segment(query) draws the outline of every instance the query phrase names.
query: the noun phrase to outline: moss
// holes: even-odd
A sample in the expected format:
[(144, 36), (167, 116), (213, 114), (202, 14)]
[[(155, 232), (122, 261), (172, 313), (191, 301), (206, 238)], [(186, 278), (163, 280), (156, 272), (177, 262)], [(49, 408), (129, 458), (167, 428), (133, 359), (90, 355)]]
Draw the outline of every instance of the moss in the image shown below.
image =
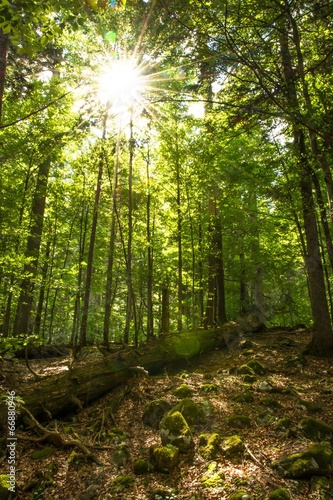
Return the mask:
[(142, 475), (148, 473), (149, 471), (150, 473), (151, 465), (147, 460), (141, 459), (137, 459), (133, 464), (133, 470), (136, 475)]
[(254, 354), (254, 350), (252, 349), (247, 349), (249, 350), (245, 350), (242, 352), (243, 356), (252, 356)]
[(174, 395), (178, 397), (179, 398), (185, 398), (192, 395), (193, 392), (191, 388), (186, 384), (183, 384), (177, 388), (174, 392)]
[(189, 425), (204, 423), (206, 420), (204, 411), (202, 407), (189, 398), (185, 398), (174, 406), (170, 411), (169, 414), (173, 414), (175, 412), (181, 413), (184, 418)]
[(249, 384), (251, 384), (255, 383), (257, 379), (255, 375), (246, 375), (243, 377), (243, 381)]
[(127, 436), (125, 432), (119, 427), (114, 427), (110, 429), (109, 429), (104, 440), (111, 444), (117, 445), (122, 443), (126, 440)]
[(160, 423), (164, 415), (169, 411), (171, 407), (169, 403), (163, 399), (158, 399), (150, 402), (146, 404), (143, 413), (142, 419), (144, 424), (149, 426), (155, 429), (158, 429)]
[(333, 435), (333, 428), (327, 424), (321, 421), (316, 420), (312, 418), (308, 418), (301, 421), (301, 426), (304, 434), (307, 438), (315, 441), (319, 441), (325, 439), (331, 439)]
[(251, 368), (255, 374), (259, 375), (263, 375), (265, 374), (267, 370), (266, 369), (258, 360), (253, 359), (247, 362), (247, 366)]
[(332, 497), (330, 493), (331, 492), (333, 491), (333, 482), (328, 479), (329, 478), (317, 476), (313, 476), (311, 479), (311, 492), (315, 492), (319, 495), (321, 500), (330, 500)]
[(189, 427), (186, 421), (183, 416), (180, 412), (177, 411), (173, 413), (168, 413), (162, 420), (159, 427), (162, 443), (163, 445), (172, 444), (178, 447), (180, 451), (186, 453), (189, 449), (193, 447), (193, 440), (191, 432)]
[(268, 499), (269, 500), (290, 500), (291, 498), (291, 497), (288, 491), (284, 488), (278, 488), (269, 494)]
[(219, 388), (217, 384), (213, 383), (206, 383), (208, 384), (203, 384), (200, 388), (200, 393), (217, 393), (219, 392)]
[(2, 474), (1, 476), (0, 474), (0, 496), (1, 500), (9, 500), (14, 497), (15, 493), (14, 492), (9, 490), (9, 488), (14, 489), (15, 491), (16, 485), (15, 480), (11, 480), (10, 476), (6, 474)]
[(224, 439), (221, 446), (223, 454), (228, 458), (231, 458), (243, 452), (245, 448), (244, 442), (243, 442), (242, 438), (238, 435), (233, 435)]
[(248, 391), (235, 395), (232, 399), (234, 400), (232, 401), (243, 403), (250, 403), (254, 402), (254, 396), (252, 392)]
[(203, 486), (203, 487), (210, 488), (215, 488), (223, 486), (225, 478), (225, 477), (224, 473), (220, 470), (219, 471), (218, 466), (216, 462), (212, 462), (208, 465), (207, 470), (204, 474), (200, 479), (200, 481)]
[(323, 410), (322, 406), (318, 403), (313, 402), (300, 399), (298, 403), (298, 406), (303, 407), (310, 413), (314, 414), (315, 413), (321, 413)]
[(247, 365), (249, 364), (245, 364), (238, 367), (237, 372), (238, 375), (252, 375), (252, 377), (255, 373), (253, 369), (249, 366)]
[(234, 493), (229, 497), (228, 496), (228, 500), (251, 500), (253, 499), (252, 495), (248, 494), (243, 490), (239, 490)]
[(273, 465), (273, 468), (276, 468), (281, 476), (292, 479), (300, 479), (305, 477), (309, 477), (313, 475), (326, 475), (331, 474), (333, 462), (333, 453), (329, 442), (325, 442), (310, 445), (305, 451), (284, 457)]
[(53, 448), (49, 447), (47, 447), (41, 450), (38, 450), (33, 453), (32, 452), (31, 458), (34, 460), (41, 460), (47, 458), (53, 454)]
[(288, 417), (284, 417), (277, 422), (276, 427), (279, 429), (288, 429), (290, 428), (292, 424), (292, 420)]
[(217, 455), (220, 450), (220, 436), (216, 432), (211, 434), (201, 434), (199, 438), (200, 453), (205, 459), (210, 460), (214, 459)]
[(251, 424), (251, 419), (247, 416), (243, 415), (239, 415), (235, 414), (237, 415), (233, 415), (228, 418), (228, 424), (233, 427), (238, 428), (242, 428), (249, 427)]
[(260, 402), (260, 404), (267, 406), (272, 409), (279, 409), (281, 408), (281, 404), (277, 401), (272, 398), (266, 397), (267, 398), (263, 398)]
[(133, 487), (134, 483), (134, 478), (128, 475), (123, 475), (125, 476), (119, 476), (117, 477), (113, 480), (111, 488), (113, 492), (121, 493), (123, 491), (127, 488)]
[(153, 447), (150, 450), (150, 459), (152, 464), (154, 468), (157, 472), (167, 473), (173, 470), (178, 465), (179, 461), (179, 449), (171, 444), (165, 446)]

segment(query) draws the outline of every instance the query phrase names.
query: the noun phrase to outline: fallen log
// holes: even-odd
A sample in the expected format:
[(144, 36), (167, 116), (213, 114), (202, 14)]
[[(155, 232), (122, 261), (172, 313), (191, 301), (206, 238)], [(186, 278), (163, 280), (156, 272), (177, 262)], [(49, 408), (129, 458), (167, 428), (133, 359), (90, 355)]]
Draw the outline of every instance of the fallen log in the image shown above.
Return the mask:
[[(24, 401), (24, 405), (33, 416), (42, 420), (47, 420), (81, 410), (81, 409), (114, 389), (146, 371), (151, 375), (159, 372), (168, 366), (183, 361), (192, 359), (213, 349), (227, 347), (237, 340), (242, 332), (256, 329), (259, 325), (247, 325), (231, 322), (217, 329), (205, 330), (199, 330), (190, 332), (164, 335), (136, 349), (130, 348), (125, 348), (114, 354), (104, 355), (100, 358), (83, 362), (75, 362), (62, 373), (49, 376), (29, 384), (20, 384), (18, 388), (12, 387), (8, 390), (15, 390), (15, 395)], [(0, 425), (5, 428), (7, 417), (7, 403), (3, 401), (0, 406)]]

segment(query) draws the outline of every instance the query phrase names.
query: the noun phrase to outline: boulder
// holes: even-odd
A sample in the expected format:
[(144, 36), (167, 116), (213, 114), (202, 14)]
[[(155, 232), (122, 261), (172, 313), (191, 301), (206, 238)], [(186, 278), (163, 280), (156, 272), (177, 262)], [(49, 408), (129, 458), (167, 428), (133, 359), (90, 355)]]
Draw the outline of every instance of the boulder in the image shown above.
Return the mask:
[(150, 461), (154, 468), (157, 472), (167, 473), (171, 471), (176, 468), (179, 462), (179, 450), (177, 447), (170, 444), (165, 445), (167, 446), (162, 446), (152, 447), (150, 450)]
[(205, 412), (202, 406), (196, 403), (190, 398), (185, 398), (174, 406), (169, 413), (171, 414), (175, 412), (180, 412), (188, 424), (188, 425), (192, 425), (196, 424), (197, 425), (206, 422)]
[(291, 500), (291, 497), (288, 491), (284, 488), (279, 488), (270, 493), (267, 500)]
[(175, 411), (164, 416), (160, 423), (159, 428), (162, 444), (165, 445), (170, 444), (177, 447), (180, 451), (185, 453), (189, 451), (194, 445), (191, 431), (189, 426), (187, 422), (183, 416), (179, 411)]
[(228, 458), (232, 458), (244, 452), (245, 446), (243, 440), (239, 435), (233, 435), (223, 439), (221, 447), (223, 455), (227, 457)]
[(177, 388), (174, 392), (174, 395), (180, 399), (185, 398), (191, 396), (193, 392), (191, 388), (186, 384), (183, 384)]
[(204, 458), (208, 460), (212, 460), (216, 457), (220, 450), (220, 442), (221, 440), (219, 434), (216, 433), (208, 434), (205, 433), (200, 435), (199, 439), (200, 453)]
[(154, 429), (158, 429), (160, 422), (165, 414), (171, 409), (171, 405), (166, 401), (162, 399), (158, 399), (150, 402), (146, 404), (143, 413), (142, 419), (144, 424), (153, 428)]
[(326, 442), (314, 444), (303, 451), (298, 453), (292, 454), (282, 458), (273, 464), (273, 468), (277, 469), (277, 472), (283, 477), (291, 479), (300, 479), (313, 476), (313, 475), (320, 476), (327, 476), (332, 472), (333, 466), (333, 452), (330, 443)]
[(319, 441), (327, 439), (331, 439), (333, 436), (333, 428), (327, 424), (321, 421), (310, 418), (306, 418), (301, 421), (301, 427), (304, 434), (308, 439), (315, 441)]
[(236, 414), (235, 415), (231, 415), (228, 419), (228, 424), (232, 427), (237, 428), (241, 428), (250, 427), (251, 425), (251, 420), (248, 416)]
[(215, 488), (220, 487), (224, 485), (225, 477), (224, 473), (223, 472), (218, 466), (217, 462), (210, 462), (207, 467), (206, 471), (200, 479), (201, 484), (205, 487), (208, 488)]

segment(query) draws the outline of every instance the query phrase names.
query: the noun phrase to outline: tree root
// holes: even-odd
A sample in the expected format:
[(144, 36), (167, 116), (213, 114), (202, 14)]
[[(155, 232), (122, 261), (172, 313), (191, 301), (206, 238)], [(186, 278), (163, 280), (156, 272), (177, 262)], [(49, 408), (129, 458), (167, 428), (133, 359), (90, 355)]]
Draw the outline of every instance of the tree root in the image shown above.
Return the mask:
[(57, 447), (76, 447), (82, 451), (83, 455), (79, 457), (89, 459), (99, 465), (104, 465), (95, 454), (94, 454), (88, 449), (86, 445), (77, 440), (72, 439), (66, 440), (59, 432), (55, 431), (51, 431), (47, 429), (39, 423), (31, 413), (23, 405), (21, 408), (23, 412), (25, 412), (34, 424), (36, 428), (43, 432), (43, 435), (37, 438), (16, 434), (19, 439), (31, 441), (36, 443), (41, 442), (47, 441)]

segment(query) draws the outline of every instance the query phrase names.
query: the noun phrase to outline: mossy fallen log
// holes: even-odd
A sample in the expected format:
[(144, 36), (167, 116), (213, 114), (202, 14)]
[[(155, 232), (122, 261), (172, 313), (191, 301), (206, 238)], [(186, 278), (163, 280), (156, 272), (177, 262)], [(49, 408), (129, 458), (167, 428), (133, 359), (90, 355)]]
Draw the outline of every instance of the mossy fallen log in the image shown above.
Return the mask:
[[(97, 359), (89, 360), (78, 362), (74, 361), (67, 370), (59, 374), (49, 376), (38, 381), (10, 388), (15, 391), (16, 395), (23, 400), (26, 408), (37, 418), (45, 420), (65, 415), (71, 412), (76, 412), (109, 392), (116, 387), (129, 382), (133, 378), (141, 374), (144, 370), (151, 374), (157, 373), (169, 366), (182, 361), (189, 360), (214, 349), (230, 346), (239, 336), (244, 331), (255, 330), (259, 325), (246, 326), (235, 322), (230, 322), (217, 329), (205, 330), (200, 330), (183, 333), (163, 335), (139, 348), (125, 348), (114, 354), (104, 355)], [(7, 406), (3, 401), (0, 406), (0, 424), (6, 428)]]

